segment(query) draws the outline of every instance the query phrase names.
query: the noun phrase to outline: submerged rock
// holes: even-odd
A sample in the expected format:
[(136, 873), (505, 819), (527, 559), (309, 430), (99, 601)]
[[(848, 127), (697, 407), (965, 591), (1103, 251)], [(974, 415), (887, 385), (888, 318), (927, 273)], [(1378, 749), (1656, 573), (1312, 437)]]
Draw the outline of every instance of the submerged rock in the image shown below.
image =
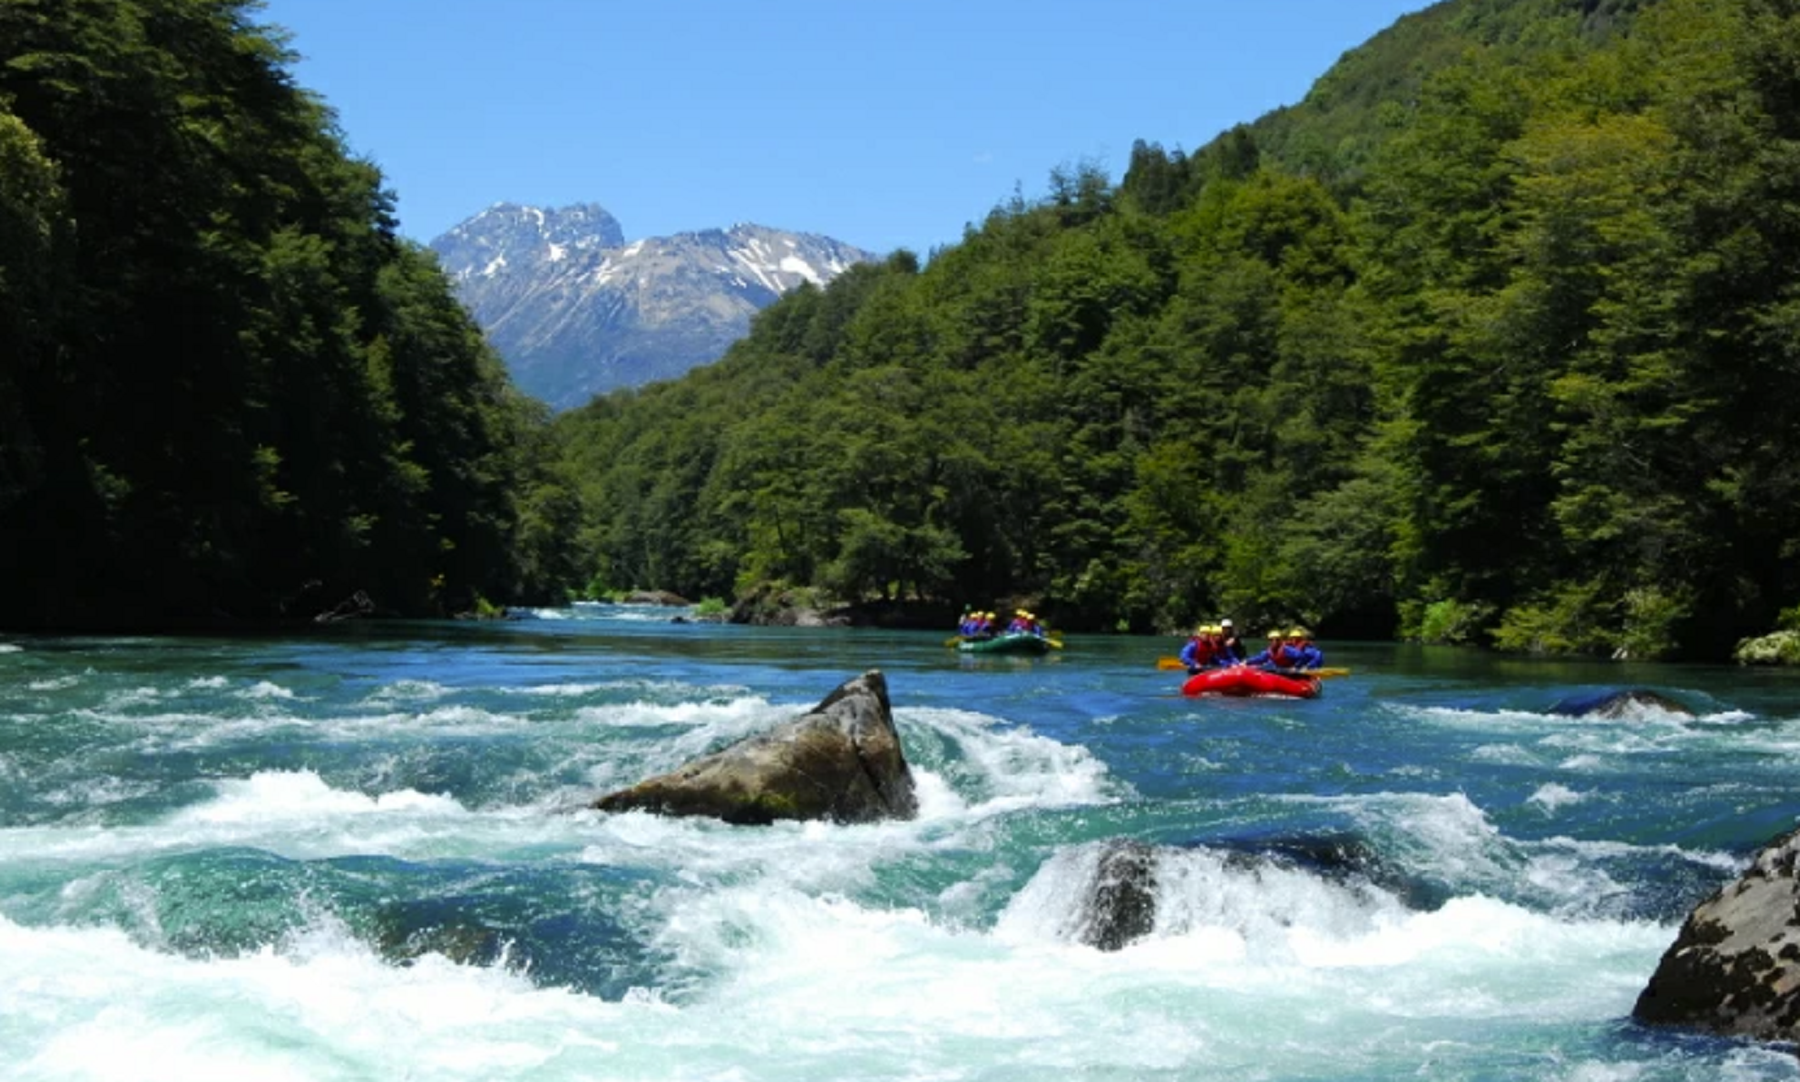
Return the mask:
[[(1195, 891), (1193, 853), (1206, 853), (1228, 877), (1259, 885), (1245, 891), (1219, 887), (1220, 895), (1207, 901), (1208, 921), (1250, 919), (1243, 913), (1230, 915), (1241, 903), (1231, 899), (1259, 893), (1269, 873), (1297, 873), (1344, 890), (1346, 897), (1366, 902), (1378, 896), (1393, 896), (1410, 907), (1427, 908), (1442, 902), (1441, 892), (1409, 881), (1391, 889), (1376, 880), (1383, 863), (1367, 843), (1344, 835), (1230, 840), (1219, 843), (1171, 846), (1118, 838), (1102, 842), (1088, 878), (1072, 900), (1072, 915), (1061, 932), (1066, 938), (1104, 951), (1118, 951), (1154, 933), (1160, 920), (1179, 925), (1193, 914), (1182, 915), (1182, 898), (1159, 898), (1164, 890)], [(1164, 903), (1175, 908), (1170, 914), (1162, 913)]]
[(1265, 865), (1302, 870), (1325, 881), (1353, 890), (1371, 888), (1388, 893), (1410, 910), (1429, 911), (1442, 907), (1452, 895), (1444, 884), (1413, 874), (1385, 858), (1368, 839), (1349, 833), (1324, 833), (1320, 834), (1259, 834), (1208, 841), (1202, 847), (1225, 852), (1232, 864), (1252, 868)]
[(1633, 1017), (1647, 1024), (1690, 1028), (1726, 1036), (1790, 1042), (1800, 1038), (1800, 881), (1796, 880), (1795, 863), (1800, 854), (1799, 829), (1777, 839), (1757, 854), (1746, 874), (1694, 908), (1633, 1007)]
[(1156, 916), (1156, 876), (1158, 860), (1156, 849), (1144, 843), (1121, 839), (1108, 842), (1098, 861), (1095, 874), (1080, 902), (1074, 936), (1077, 941), (1104, 951), (1116, 951), (1149, 934), (1154, 928)]
[(437, 954), (458, 965), (489, 966), (501, 959), (507, 943), (501, 932), (474, 922), (449, 923), (409, 929), (390, 917), (383, 920), (378, 930), (378, 948), (384, 956), (402, 965), (411, 965), (426, 954)]
[(666, 773), (596, 799), (591, 806), (605, 812), (644, 810), (670, 816), (707, 816), (738, 824), (759, 825), (779, 820), (828, 820), (845, 823), (914, 818), (918, 812), (915, 785), (895, 729), (884, 676), (872, 670), (841, 685), (808, 714)]
[(1684, 717), (1694, 717), (1694, 712), (1682, 703), (1655, 691), (1644, 689), (1625, 689), (1586, 694), (1563, 699), (1550, 707), (1548, 713), (1577, 717), (1624, 718), (1649, 708)]

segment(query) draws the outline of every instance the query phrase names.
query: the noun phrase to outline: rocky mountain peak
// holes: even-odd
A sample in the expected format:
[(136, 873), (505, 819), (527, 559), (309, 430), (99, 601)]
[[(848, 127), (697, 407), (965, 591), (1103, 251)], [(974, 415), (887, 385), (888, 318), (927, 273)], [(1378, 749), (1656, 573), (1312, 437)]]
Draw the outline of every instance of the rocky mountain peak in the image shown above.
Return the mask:
[(617, 247), (626, 243), (619, 221), (598, 204), (580, 204), (551, 209), (499, 202), (461, 223), (430, 243), (446, 271), (459, 283), (475, 277), (491, 278), (508, 270), (516, 270), (564, 260), (571, 251)]
[(608, 390), (674, 377), (715, 360), (749, 329), (750, 317), (788, 290), (807, 282), (821, 287), (857, 262), (874, 260), (876, 255), (827, 237), (747, 223), (627, 242), (616, 218), (595, 203), (549, 209), (499, 202), (430, 242), (464, 302), (507, 363), (517, 385), (557, 409), (573, 408)]

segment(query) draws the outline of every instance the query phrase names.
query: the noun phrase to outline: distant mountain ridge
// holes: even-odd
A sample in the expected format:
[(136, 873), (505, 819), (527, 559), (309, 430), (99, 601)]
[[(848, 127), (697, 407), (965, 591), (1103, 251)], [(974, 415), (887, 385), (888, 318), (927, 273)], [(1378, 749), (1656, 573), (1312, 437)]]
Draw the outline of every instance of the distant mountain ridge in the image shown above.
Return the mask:
[(430, 242), (463, 301), (507, 363), (516, 386), (560, 411), (578, 406), (607, 391), (673, 377), (715, 360), (748, 331), (751, 315), (804, 282), (822, 286), (856, 263), (877, 259), (874, 254), (827, 237), (749, 224), (626, 242), (619, 221), (598, 204), (580, 204), (553, 209), (500, 202)]

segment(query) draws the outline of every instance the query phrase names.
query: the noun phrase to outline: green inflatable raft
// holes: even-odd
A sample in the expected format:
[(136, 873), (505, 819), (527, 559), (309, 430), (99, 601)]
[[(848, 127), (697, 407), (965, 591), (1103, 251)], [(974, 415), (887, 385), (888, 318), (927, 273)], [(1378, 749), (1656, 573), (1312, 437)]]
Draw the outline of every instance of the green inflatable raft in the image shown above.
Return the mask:
[(1052, 648), (1052, 643), (1047, 637), (1029, 633), (1006, 633), (989, 638), (961, 639), (955, 646), (960, 652), (983, 654), (1045, 654)]

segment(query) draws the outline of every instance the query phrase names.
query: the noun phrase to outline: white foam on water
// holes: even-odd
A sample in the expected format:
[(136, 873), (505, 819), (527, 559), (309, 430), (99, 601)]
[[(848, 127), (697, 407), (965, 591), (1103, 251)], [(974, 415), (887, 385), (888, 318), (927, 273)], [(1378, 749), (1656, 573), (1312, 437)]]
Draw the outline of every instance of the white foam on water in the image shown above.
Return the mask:
[(169, 826), (174, 829), (200, 825), (316, 821), (337, 817), (372, 815), (419, 814), (442, 816), (463, 814), (463, 808), (447, 797), (404, 791), (373, 796), (330, 788), (314, 771), (261, 771), (246, 779), (227, 779), (216, 783), (218, 798), (208, 803), (184, 809), (170, 818)]
[(1550, 766), (1565, 772), (1595, 775), (1614, 773), (1634, 758), (1698, 753), (1720, 747), (1758, 750), (1774, 756), (1800, 758), (1800, 720), (1758, 723), (1754, 716), (1738, 710), (1726, 710), (1692, 717), (1647, 704), (1636, 704), (1620, 718), (1583, 717), (1515, 710), (1486, 711), (1440, 707), (1396, 706), (1401, 716), (1428, 724), (1512, 738), (1484, 744), (1472, 753), (1481, 761), (1536, 766)]
[(1448, 1033), (1476, 1034), (1496, 1024), (1534, 1025), (1550, 1018), (1597, 1025), (1622, 1016), (1674, 929), (1647, 925), (1565, 922), (1486, 898), (1459, 899), (1432, 913), (1414, 913), (1378, 893), (1354, 891), (1278, 868), (1243, 871), (1208, 853), (1170, 854), (1177, 868), (1157, 889), (1158, 925), (1153, 935), (1116, 953), (1103, 952), (1069, 941), (1070, 899), (1086, 875), (1081, 856), (1059, 851), (989, 930), (937, 923), (915, 909), (878, 910), (765, 882), (693, 895), (670, 916), (661, 944), (697, 972), (718, 975), (688, 994), (701, 1008), (719, 1007), (721, 1033), (746, 1046), (751, 1064), (777, 1040), (796, 1055), (799, 1075), (824, 1078), (797, 1049), (867, 1056), (893, 1070), (883, 1054), (919, 1055), (916, 1070), (944, 1069), (958, 1061), (1016, 1064), (1021, 1078), (1053, 1070), (1182, 1073), (1195, 1077), (1316, 1075), (1318, 1065), (1351, 1056), (1341, 1077), (1394, 1077), (1417, 1068), (1416, 1050)]
[[(797, 715), (795, 708), (774, 706), (761, 697), (739, 695), (673, 703), (641, 701), (578, 708), (575, 719), (579, 728), (596, 731), (598, 740), (572, 748), (585, 774), (589, 788), (603, 793), (672, 769)], [(605, 741), (606, 734), (630, 733), (634, 730), (654, 730), (654, 738), (622, 744)]]
[(530, 696), (559, 697), (577, 697), (589, 695), (620, 686), (613, 683), (567, 683), (563, 684), (529, 686), (516, 689), (517, 693)]
[[(384, 961), (331, 918), (319, 918), (298, 936), (234, 958), (187, 958), (145, 949), (113, 929), (27, 928), (1, 918), (0, 1044), (9, 1050), (4, 1076), (53, 1079), (404, 1078), (552, 1080), (592, 1078), (791, 1080), (870, 1078), (1021, 1080), (1050, 1077), (1319, 1078), (1363, 1079), (1496, 1076), (1484, 1047), (1556, 1024), (1556, 1057), (1515, 1059), (1516, 1077), (1551, 1079), (1627, 1077), (1761, 1079), (1793, 1076), (1776, 1051), (1744, 1048), (1685, 1073), (1647, 1044), (1639, 1061), (1588, 1062), (1578, 1041), (1621, 1020), (1674, 929), (1646, 924), (1562, 921), (1476, 896), (1421, 914), (1330, 885), (1239, 872), (1195, 854), (1193, 867), (1158, 895), (1190, 918), (1115, 953), (1072, 944), (1032, 924), (988, 930), (938, 923), (916, 909), (872, 907), (764, 881), (682, 895), (658, 939), (675, 961), (666, 978), (609, 1000), (540, 986), (506, 966), (459, 966), (429, 953), (408, 966)], [(1039, 878), (1073, 870), (1059, 853)]]
[[(929, 823), (781, 824), (749, 831), (710, 821), (586, 813), (557, 817), (568, 838), (594, 835), (590, 858), (609, 864), (670, 869), (651, 934), (670, 963), (658, 978), (614, 1001), (541, 986), (506, 966), (461, 966), (429, 954), (406, 966), (384, 960), (327, 915), (299, 934), (236, 958), (188, 958), (145, 949), (114, 929), (26, 928), (0, 918), (0, 952), (9, 970), (0, 987), (0, 1042), (17, 1077), (70, 1079), (341, 1078), (549, 1079), (614, 1078), (836, 1079), (851, 1078), (1032, 1079), (1047, 1077), (1317, 1077), (1323, 1063), (1339, 1078), (1458, 1075), (1457, 1048), (1478, 1048), (1508, 1029), (1576, 1033), (1621, 1019), (1675, 929), (1643, 923), (1564, 920), (1479, 896), (1458, 898), (1432, 913), (1409, 912), (1389, 896), (1269, 865), (1249, 867), (1202, 850), (1169, 853), (1173, 873), (1159, 880), (1157, 929), (1146, 939), (1110, 954), (1069, 941), (1070, 904), (1092, 869), (1094, 846), (1057, 849), (990, 926), (850, 899), (875, 868), (932, 845), (960, 843)], [(266, 773), (220, 786), (217, 798), (172, 817), (166, 831), (267, 832), (272, 822), (329, 824), (407, 818), (488, 847), (490, 822), (430, 795), (340, 793), (304, 773)], [(1482, 835), (1480, 812), (1447, 800), (1433, 810), (1395, 800), (1384, 814), (1445, 818), (1445, 839)], [(1566, 1079), (1575, 1063), (1565, 1061), (1534, 1077)], [(1743, 1078), (1762, 1077), (1770, 1061), (1749, 1059)], [(370, 852), (395, 852), (384, 838), (364, 835)], [(506, 829), (544, 830), (534, 813)]]
[(676, 616), (688, 616), (694, 609), (684, 606), (627, 605), (605, 602), (576, 602), (574, 607), (563, 611), (576, 620), (600, 622), (669, 624)]
[(192, 960), (147, 951), (111, 930), (28, 929), (0, 919), (0, 948), (13, 972), (0, 989), (0, 1029), (16, 1076), (67, 1079), (313, 1079), (327, 1077), (528, 1078), (574, 1053), (592, 1071), (618, 1050), (607, 1034), (636, 1026), (635, 1016), (670, 1013), (651, 1006), (608, 1003), (554, 989), (541, 989), (503, 968), (458, 967), (432, 955), (407, 968), (387, 964), (329, 922), (287, 945), (232, 959)]
[(916, 909), (872, 907), (766, 880), (681, 894), (657, 937), (675, 963), (667, 980), (610, 1001), (537, 985), (506, 967), (457, 966), (431, 954), (406, 967), (383, 961), (328, 917), (288, 940), (236, 958), (192, 959), (146, 950), (112, 929), (26, 928), (0, 918), (0, 955), (8, 958), (9, 980), (0, 983), (0, 1039), (18, 1076), (93, 1079), (420, 1077), (463, 1079), (686, 1078), (764, 1079), (1134, 1077), (1316, 1077), (1319, 1063), (1337, 1064), (1336, 1077), (1384, 1078), (1413, 1073), (1438, 1042), (1477, 1042), (1508, 1022), (1604, 1025), (1621, 1016), (1673, 929), (1624, 924), (1565, 923), (1481, 898), (1460, 899), (1431, 914), (1407, 913), (1385, 901), (1283, 876), (1247, 875), (1195, 854), (1192, 868), (1158, 896), (1184, 919), (1123, 951), (1105, 953), (1008, 922), (993, 930), (940, 924)]
[(635, 679), (608, 679), (592, 681), (580, 681), (506, 688), (507, 693), (531, 697), (570, 698), (604, 695), (617, 699), (624, 693), (632, 697), (627, 702), (650, 704), (664, 704), (668, 706), (718, 704), (729, 699), (751, 698), (749, 690), (741, 686), (698, 685), (679, 681)]
[(425, 728), (434, 735), (460, 735), (495, 732), (514, 728), (525, 723), (525, 719), (513, 714), (493, 712), (480, 707), (467, 705), (449, 705), (431, 709), (408, 720), (415, 726)]
[(1689, 720), (1694, 723), (1704, 725), (1737, 726), (1757, 720), (1755, 715), (1741, 710), (1732, 709), (1706, 714), (1701, 714), (1694, 718)]
[[(1155, 937), (1196, 939), (1202, 952), (1219, 952), (1220, 959), (1274, 954), (1287, 948), (1292, 933), (1305, 927), (1343, 937), (1367, 932), (1377, 918), (1396, 919), (1404, 912), (1396, 900), (1373, 891), (1352, 891), (1300, 870), (1265, 861), (1247, 861), (1206, 849), (1183, 850), (1164, 848), (1155, 851)], [(997, 935), (1012, 942), (1035, 939), (1078, 942), (1089, 917), (1086, 904), (1096, 882), (1104, 846), (1093, 844), (1059, 850), (1012, 900), (998, 922)]]
[(1577, 791), (1556, 783), (1547, 783), (1539, 787), (1528, 799), (1528, 803), (1534, 804), (1542, 808), (1547, 815), (1553, 815), (1562, 808), (1578, 804), (1588, 799), (1589, 794)]
[(576, 713), (579, 720), (603, 728), (685, 727), (700, 732), (709, 739), (748, 735), (758, 727), (795, 716), (800, 712), (792, 707), (776, 707), (763, 697), (736, 694), (731, 696), (672, 702), (639, 700), (623, 703), (581, 707)]
[(920, 821), (888, 821), (857, 825), (788, 821), (747, 829), (703, 817), (674, 818), (639, 812), (607, 814), (583, 810), (572, 813), (584, 840), (579, 859), (593, 865), (657, 868), (698, 889), (733, 882), (755, 882), (763, 890), (778, 886), (800, 891), (848, 891), (869, 888), (880, 866), (944, 843)]
[(291, 690), (269, 681), (260, 681), (235, 693), (240, 698), (255, 700), (294, 700), (299, 697)]
[(369, 695), (368, 701), (372, 703), (408, 702), (429, 701), (442, 698), (451, 693), (451, 688), (433, 681), (416, 679), (405, 679), (383, 686)]
[(1484, 744), (1472, 750), (1471, 757), (1477, 761), (1522, 766), (1542, 766), (1542, 756), (1516, 743), (1503, 743), (1501, 744)]
[(1536, 727), (1544, 724), (1583, 720), (1521, 710), (1488, 710), (1435, 706), (1415, 706), (1402, 703), (1393, 703), (1386, 706), (1405, 719), (1430, 722), (1451, 727), (1468, 728), (1490, 731), (1521, 727)]
[(1745, 870), (1745, 860), (1741, 856), (1722, 851), (1695, 850), (1671, 844), (1653, 845), (1636, 845), (1614, 841), (1597, 841), (1555, 836), (1536, 844), (1545, 848), (1570, 850), (1588, 861), (1630, 859), (1652, 854), (1679, 859), (1714, 869), (1723, 876), (1737, 876)]
[(396, 710), (391, 702), (383, 712), (338, 715), (309, 713), (300, 704), (306, 699), (286, 693), (254, 690), (232, 697), (243, 705), (234, 712), (166, 711), (121, 714), (110, 711), (71, 711), (69, 715), (107, 729), (121, 749), (144, 755), (200, 750), (229, 745), (247, 745), (270, 739), (303, 739), (347, 743), (389, 741), (399, 736), (406, 739), (480, 736), (518, 732), (531, 721), (522, 715), (455, 703), (432, 705), (427, 700), (418, 711)]
[(241, 779), (224, 779), (213, 783), (215, 797), (178, 810), (160, 821), (136, 826), (65, 825), (0, 828), (0, 862), (113, 861), (152, 854), (226, 847), (254, 847), (288, 857), (313, 859), (374, 852), (415, 857), (439, 852), (450, 838), (491, 833), (480, 821), (499, 823), (542, 814), (523, 809), (473, 814), (448, 796), (403, 790), (372, 795), (330, 787), (313, 771), (263, 771)]
[(124, 713), (136, 707), (157, 703), (180, 694), (178, 690), (167, 690), (151, 686), (141, 686), (109, 692), (104, 698), (103, 711), (113, 713)]
[(1741, 861), (1726, 853), (1667, 845), (1637, 846), (1616, 842), (1589, 842), (1557, 837), (1527, 842), (1509, 838), (1494, 826), (1484, 810), (1463, 794), (1379, 793), (1336, 797), (1291, 796), (1282, 800), (1328, 805), (1345, 813), (1398, 865), (1438, 881), (1457, 885), (1459, 890), (1499, 895), (1524, 887), (1534, 894), (1533, 903), (1551, 910), (1578, 909), (1625, 891), (1601, 865), (1608, 860), (1639, 859), (1648, 854), (1675, 858), (1729, 874), (1741, 870)]
[(1786, 759), (1800, 759), (1800, 720), (1785, 719), (1775, 722), (1765, 722), (1752, 726), (1736, 723), (1724, 723), (1724, 735), (1728, 733), (1731, 747)]
[(1121, 799), (1123, 787), (1109, 773), (1104, 763), (1083, 746), (1063, 744), (1021, 726), (1009, 726), (990, 715), (954, 709), (913, 708), (895, 710), (896, 727), (915, 725), (933, 730), (936, 736), (955, 744), (961, 752), (962, 768), (978, 776), (977, 793), (921, 812), (942, 817), (994, 818), (1023, 810), (1107, 804)]

